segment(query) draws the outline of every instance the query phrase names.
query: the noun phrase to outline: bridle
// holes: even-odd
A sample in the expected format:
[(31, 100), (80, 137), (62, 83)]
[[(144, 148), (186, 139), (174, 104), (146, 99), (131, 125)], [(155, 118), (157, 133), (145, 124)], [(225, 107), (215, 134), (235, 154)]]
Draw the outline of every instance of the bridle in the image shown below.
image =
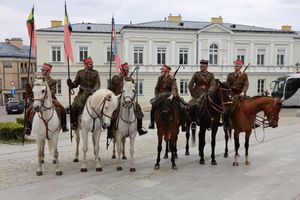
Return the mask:
[(213, 101), (209, 95), (206, 97), (208, 97), (208, 101), (212, 108), (216, 111), (221, 114), (224, 114), (225, 107), (228, 105), (230, 105), (234, 102), (230, 101), (226, 101), (224, 100), (224, 96), (223, 92), (231, 89), (228, 89), (220, 87), (220, 95), (221, 105), (218, 104)]
[[(122, 93), (122, 100), (123, 98), (122, 107), (120, 113), (121, 113), (123, 108), (128, 110), (128, 120), (130, 115), (130, 110), (133, 106), (135, 102), (135, 95), (136, 97), (135, 92), (133, 96), (134, 97), (127, 95), (128, 96), (124, 96)], [(130, 125), (136, 121), (136, 116), (135, 116), (133, 121), (127, 120), (125, 120), (122, 116), (122, 114), (121, 114), (120, 118), (121, 118), (121, 120), (129, 125)], [(129, 104), (125, 103), (127, 99), (131, 100), (129, 102)]]
[(269, 122), (274, 122), (272, 121), (278, 122), (279, 120), (279, 114), (278, 117), (275, 117), (276, 113), (275, 115), (275, 112), (277, 108), (278, 103), (277, 99), (273, 98), (273, 102), (271, 106), (271, 117), (269, 114), (269, 118), (267, 114), (267, 117)]

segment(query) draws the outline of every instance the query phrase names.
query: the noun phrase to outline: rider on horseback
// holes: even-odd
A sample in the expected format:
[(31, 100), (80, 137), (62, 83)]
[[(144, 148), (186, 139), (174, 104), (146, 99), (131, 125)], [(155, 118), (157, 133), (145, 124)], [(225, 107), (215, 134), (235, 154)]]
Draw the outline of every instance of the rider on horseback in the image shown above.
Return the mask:
[(78, 118), (81, 113), (82, 113), (86, 102), (89, 96), (93, 94), (94, 92), (100, 88), (100, 78), (98, 72), (98, 71), (93, 69), (93, 62), (92, 58), (88, 57), (83, 60), (84, 65), (84, 69), (78, 71), (74, 81), (73, 80), (73, 83), (71, 79), (67, 79), (67, 86), (68, 84), (70, 90), (77, 87), (80, 85), (79, 91), (76, 97), (75, 97), (71, 107), (71, 117), (72, 129), (76, 131), (78, 124)]
[(172, 100), (173, 98), (179, 103), (180, 115), (181, 116), (180, 121), (182, 127), (182, 131), (185, 131), (185, 115), (186, 117), (185, 110), (185, 106), (187, 103), (179, 96), (176, 82), (176, 78), (170, 74), (171, 69), (168, 65), (163, 65), (160, 70), (161, 70), (161, 73), (158, 79), (155, 89), (155, 96), (150, 102), (152, 105), (150, 116), (150, 122), (149, 129), (154, 129), (154, 119), (158, 101), (165, 98), (168, 98)]
[[(43, 78), (44, 78), (48, 85), (50, 89), (54, 106), (55, 106), (61, 121), (61, 123), (62, 131), (65, 132), (69, 131), (67, 128), (66, 124), (67, 122), (66, 117), (66, 113), (65, 109), (60, 103), (57, 99), (55, 95), (56, 93), (56, 89), (57, 81), (53, 79), (50, 75), (52, 69), (52, 65), (47, 63), (44, 63), (41, 69)], [(24, 134), (29, 135), (31, 134), (32, 122), (34, 115), (32, 104), (31, 104), (28, 109), (26, 113), (25, 127)], [(28, 94), (30, 94), (32, 90), (30, 85), (28, 84), (26, 84), (27, 95)]]
[[(127, 62), (121, 65), (121, 67), (119, 75), (114, 75), (108, 85), (108, 89), (112, 91), (116, 95), (118, 95), (122, 93), (123, 87), (123, 81), (130, 81), (133, 83), (134, 83), (134, 79), (130, 76), (128, 76), (129, 70), (129, 66)], [(143, 135), (147, 133), (147, 131), (142, 125), (142, 119), (144, 116), (144, 115), (139, 104), (136, 101), (135, 106), (135, 114), (137, 118), (137, 126), (139, 135)], [(109, 137), (112, 138), (113, 134), (112, 133), (112, 128), (114, 128), (117, 115), (116, 113), (113, 114), (114, 119), (112, 119), (112, 122), (108, 132)], [(118, 108), (117, 110), (115, 112), (118, 112)]]

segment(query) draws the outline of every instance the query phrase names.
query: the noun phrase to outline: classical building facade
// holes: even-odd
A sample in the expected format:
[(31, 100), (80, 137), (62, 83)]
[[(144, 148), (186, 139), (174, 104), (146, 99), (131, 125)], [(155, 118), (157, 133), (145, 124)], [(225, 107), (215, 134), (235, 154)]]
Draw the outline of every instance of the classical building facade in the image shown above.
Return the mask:
[(37, 68), (35, 64), (35, 59), (31, 53), (31, 62), (29, 65), (29, 46), (23, 46), (23, 41), (19, 38), (13, 38), (11, 39), (6, 39), (5, 42), (0, 42), (0, 105), (4, 105), (5, 102), (9, 99), (22, 100), (25, 96), (25, 85), (27, 81), (28, 71), (29, 73), (29, 78), (34, 77), (35, 71), (36, 73)]
[[(188, 100), (190, 96), (187, 87), (188, 83), (194, 72), (199, 70), (199, 60), (208, 59), (210, 63), (209, 71), (214, 72), (216, 79), (225, 80), (228, 73), (233, 71), (233, 61), (238, 58), (244, 60), (245, 65), (250, 65), (247, 69), (250, 83), (248, 94), (253, 95), (261, 94), (264, 90), (269, 90), (269, 84), (279, 76), (297, 71), (300, 64), (300, 32), (293, 31), (291, 26), (284, 26), (280, 29), (274, 29), (229, 23), (225, 23), (221, 17), (212, 18), (210, 22), (183, 21), (181, 16), (169, 16), (165, 20), (135, 24), (116, 25), (118, 41), (118, 49), (120, 53), (122, 62), (128, 62), (131, 67), (131, 71), (137, 66), (139, 66), (138, 74), (132, 75), (138, 79), (138, 99), (143, 107), (150, 107), (149, 99), (154, 95), (154, 89), (160, 69), (161, 64), (171, 65), (173, 73), (181, 65), (176, 77), (180, 95)], [(94, 61), (94, 66), (99, 72), (101, 80), (101, 87), (106, 87), (109, 74), (111, 24), (100, 24), (82, 23), (80, 24), (73, 24), (72, 41), (75, 63), (70, 65), (71, 78), (74, 79), (77, 71), (83, 67), (82, 60), (90, 55)], [(64, 58), (63, 43), (63, 27), (60, 22), (55, 21), (50, 28), (38, 29), (37, 34), (37, 44), (38, 51), (37, 64), (41, 66), (43, 62), (49, 62), (53, 64), (53, 77), (58, 80), (58, 98), (66, 105), (68, 101), (66, 80), (67, 76), (67, 66)], [(113, 63), (112, 73), (118, 73), (115, 69), (115, 63)]]

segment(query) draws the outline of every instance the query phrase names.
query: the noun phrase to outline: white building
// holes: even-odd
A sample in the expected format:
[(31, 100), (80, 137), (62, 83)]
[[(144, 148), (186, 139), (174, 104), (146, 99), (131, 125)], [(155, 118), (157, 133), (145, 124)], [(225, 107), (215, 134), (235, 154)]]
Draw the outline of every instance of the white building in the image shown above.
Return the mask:
[[(269, 84), (278, 77), (285, 74), (297, 71), (300, 66), (300, 33), (292, 30), (291, 26), (282, 26), (281, 30), (228, 23), (224, 23), (222, 17), (212, 18), (210, 22), (182, 21), (181, 16), (168, 16), (168, 18), (162, 21), (148, 22), (136, 24), (116, 25), (118, 41), (118, 49), (120, 53), (122, 62), (128, 62), (132, 71), (135, 66), (140, 66), (138, 75), (139, 95), (139, 101), (143, 107), (150, 107), (149, 100), (153, 97), (155, 84), (159, 75), (160, 67), (164, 63), (171, 66), (174, 73), (178, 66), (182, 66), (176, 76), (180, 95), (186, 99), (190, 99), (187, 85), (194, 72), (199, 70), (199, 59), (210, 59), (209, 71), (214, 72), (216, 78), (226, 80), (227, 74), (233, 70), (233, 61), (238, 58), (244, 60), (245, 64), (251, 63), (247, 69), (250, 85), (248, 92), (250, 96), (259, 94), (264, 91), (269, 89)], [(109, 77), (109, 64), (111, 40), (111, 24), (100, 24), (82, 23), (72, 25), (72, 44), (75, 61), (74, 65), (70, 65), (71, 79), (75, 78), (76, 72), (83, 67), (82, 60), (90, 55), (94, 61), (94, 68), (99, 71), (101, 82), (101, 87), (106, 88)], [(37, 30), (37, 63), (40, 67), (45, 61), (54, 65), (52, 75), (58, 82), (57, 97), (65, 106), (68, 102), (68, 89), (66, 84), (67, 74), (67, 64), (64, 58), (63, 44), (64, 36), (62, 22), (52, 21), (52, 27)], [(113, 74), (117, 73), (113, 64), (112, 70)]]

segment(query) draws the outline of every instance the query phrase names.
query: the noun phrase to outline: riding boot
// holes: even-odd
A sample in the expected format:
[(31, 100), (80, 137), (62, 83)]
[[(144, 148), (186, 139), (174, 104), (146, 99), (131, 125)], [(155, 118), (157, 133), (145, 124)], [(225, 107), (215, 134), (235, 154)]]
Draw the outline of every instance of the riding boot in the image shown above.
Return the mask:
[(138, 132), (140, 136), (146, 134), (148, 131), (143, 127), (142, 126), (142, 118), (137, 118), (137, 126)]
[(155, 106), (153, 105), (151, 109), (150, 116), (150, 124), (148, 128), (150, 129), (154, 129), (155, 127), (154, 123), (155, 113)]
[(61, 115), (61, 119), (62, 131), (64, 132), (68, 132), (69, 131), (66, 124), (67, 124), (67, 115), (65, 110), (63, 108)]
[(32, 126), (32, 121), (31, 121), (27, 119), (26, 119), (24, 123), (25, 123), (25, 125), (24, 134), (29, 136), (31, 134)]
[(71, 126), (72, 130), (77, 130), (78, 124), (78, 116), (79, 118), (78, 113), (78, 108), (74, 106), (72, 106), (71, 109), (72, 109), (71, 114)]
[(113, 126), (115, 126), (111, 123), (112, 124), (108, 127), (107, 132), (107, 138), (108, 138), (112, 139), (113, 137)]

